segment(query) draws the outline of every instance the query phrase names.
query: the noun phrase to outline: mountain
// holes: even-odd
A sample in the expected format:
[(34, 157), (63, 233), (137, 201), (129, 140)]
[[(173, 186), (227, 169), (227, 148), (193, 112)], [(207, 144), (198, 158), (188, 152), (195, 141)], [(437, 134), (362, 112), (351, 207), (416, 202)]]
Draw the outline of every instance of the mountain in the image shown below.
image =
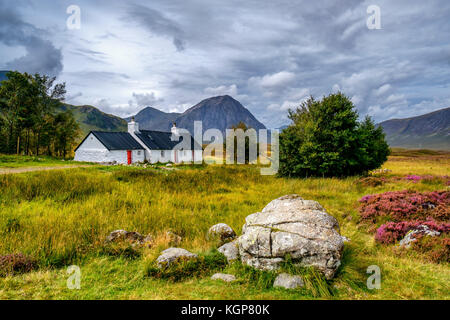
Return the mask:
[[(160, 131), (169, 131), (172, 124), (182, 114), (178, 113), (166, 113), (154, 108), (150, 107), (146, 107), (134, 116), (135, 117), (135, 121), (139, 123), (140, 128), (144, 129)], [(128, 123), (132, 117), (124, 118)]]
[(416, 148), (443, 150), (450, 150), (450, 107), (422, 115), (409, 118), (388, 120), (380, 123), (386, 134), (387, 141), (391, 147)]
[(223, 132), (225, 139), (225, 130), (228, 129), (242, 121), (249, 127), (256, 129), (265, 129), (266, 127), (253, 116), (248, 109), (242, 106), (242, 104), (228, 95), (223, 96), (219, 96), (206, 99), (187, 110), (176, 119), (177, 127), (184, 128), (193, 133), (194, 125), (194, 121), (202, 121), (203, 131), (212, 128), (218, 129)]
[[(139, 124), (140, 128), (147, 130), (151, 130), (170, 131), (173, 122), (176, 122), (177, 127), (186, 129), (193, 134), (194, 132), (194, 121), (202, 121), (203, 131), (212, 128), (218, 129), (223, 132), (225, 139), (225, 130), (228, 129), (242, 121), (249, 127), (256, 129), (265, 129), (265, 126), (261, 123), (239, 102), (228, 95), (209, 98), (202, 101), (181, 114), (177, 113), (166, 113), (154, 108), (148, 107), (142, 110), (135, 115), (135, 119)], [(131, 117), (124, 119), (130, 121)]]
[(127, 122), (123, 119), (119, 117), (105, 113), (96, 108), (92, 106), (87, 105), (81, 106), (76, 106), (68, 104), (64, 104), (60, 107), (62, 111), (71, 110), (82, 131), (82, 139), (90, 130), (105, 131), (127, 131)]

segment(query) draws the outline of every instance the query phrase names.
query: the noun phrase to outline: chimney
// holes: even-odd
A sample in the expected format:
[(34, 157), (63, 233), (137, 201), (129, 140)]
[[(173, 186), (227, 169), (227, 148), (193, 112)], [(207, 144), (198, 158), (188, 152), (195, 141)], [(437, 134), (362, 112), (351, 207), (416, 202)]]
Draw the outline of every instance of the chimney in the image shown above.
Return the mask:
[(172, 135), (178, 136), (179, 134), (178, 130), (176, 126), (176, 123), (174, 122), (172, 127), (171, 130)]
[(131, 120), (132, 121), (128, 123), (128, 131), (130, 134), (139, 133), (139, 125), (135, 120), (134, 115)]

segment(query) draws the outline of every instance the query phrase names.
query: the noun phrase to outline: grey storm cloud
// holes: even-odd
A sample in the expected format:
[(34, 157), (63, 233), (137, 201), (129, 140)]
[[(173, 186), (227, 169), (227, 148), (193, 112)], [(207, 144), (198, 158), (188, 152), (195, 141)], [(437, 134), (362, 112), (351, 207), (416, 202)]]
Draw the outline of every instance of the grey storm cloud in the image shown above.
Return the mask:
[(162, 13), (154, 9), (149, 8), (138, 4), (134, 4), (129, 6), (127, 19), (132, 21), (136, 21), (147, 29), (152, 33), (157, 35), (169, 37), (173, 39), (173, 43), (177, 50), (181, 51), (185, 49), (185, 44), (183, 38), (183, 33), (179, 25), (174, 21), (168, 18)]
[(25, 55), (16, 58), (10, 61), (3, 62), (6, 69), (17, 70), (22, 72), (48, 74), (54, 76), (60, 74), (63, 68), (63, 58), (61, 50), (56, 48), (51, 41), (47, 40), (43, 37), (45, 32), (28, 23), (24, 22), (19, 14), (5, 1), (0, 1), (0, 42), (8, 46), (20, 46), (24, 47), (26, 51)]
[[(131, 0), (126, 2), (106, 0), (92, 1), (78, 0), (82, 16), (82, 29), (72, 32), (54, 30), (51, 35), (43, 31), (63, 20), (65, 9), (46, 0), (36, 1), (21, 2), (20, 12), (3, 4), (0, 16), (0, 41), (8, 46), (25, 48), (27, 54), (2, 61), (4, 68), (9, 64), (57, 71), (63, 69), (62, 53), (64, 53), (64, 70), (61, 74), (61, 80), (67, 81), (68, 95), (83, 92), (73, 100), (88, 104), (97, 104), (103, 110), (122, 115), (134, 113), (143, 105), (151, 105), (166, 111), (174, 110), (182, 111), (210, 95), (231, 94), (240, 101), (260, 120), (269, 127), (274, 128), (287, 123), (287, 108), (296, 106), (310, 94), (317, 98), (339, 90), (351, 98), (362, 117), (368, 113), (378, 121), (394, 117), (410, 117), (450, 106), (450, 2), (446, 0), (432, 0), (425, 2), (417, 0), (346, 0), (338, 1), (276, 0), (221, 1), (217, 0), (168, 1), (156, 0), (149, 2)], [(369, 5), (379, 5), (381, 12), (381, 30), (369, 30), (366, 25)], [(33, 15), (45, 15), (46, 19), (32, 20)], [(27, 3), (40, 3), (31, 8)], [(62, 50), (56, 49), (55, 43), (61, 46)]]

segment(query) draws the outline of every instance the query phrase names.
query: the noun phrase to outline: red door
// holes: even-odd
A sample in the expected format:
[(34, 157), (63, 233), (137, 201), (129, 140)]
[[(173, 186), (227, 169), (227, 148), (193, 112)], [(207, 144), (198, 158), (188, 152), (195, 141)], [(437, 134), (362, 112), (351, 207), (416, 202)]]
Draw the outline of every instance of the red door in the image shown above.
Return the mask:
[(132, 163), (132, 152), (131, 150), (127, 150), (127, 163), (130, 164)]

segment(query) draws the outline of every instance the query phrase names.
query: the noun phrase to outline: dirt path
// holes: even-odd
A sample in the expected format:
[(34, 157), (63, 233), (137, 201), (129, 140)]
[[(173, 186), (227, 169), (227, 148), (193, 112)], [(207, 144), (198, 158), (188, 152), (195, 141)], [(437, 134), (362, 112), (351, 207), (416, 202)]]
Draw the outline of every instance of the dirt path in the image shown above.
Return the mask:
[(92, 165), (62, 165), (60, 166), (43, 166), (39, 167), (39, 166), (34, 167), (30, 167), (10, 168), (0, 168), (0, 174), (12, 174), (37, 171), (55, 170), (59, 169), (80, 168), (85, 167), (89, 167)]

